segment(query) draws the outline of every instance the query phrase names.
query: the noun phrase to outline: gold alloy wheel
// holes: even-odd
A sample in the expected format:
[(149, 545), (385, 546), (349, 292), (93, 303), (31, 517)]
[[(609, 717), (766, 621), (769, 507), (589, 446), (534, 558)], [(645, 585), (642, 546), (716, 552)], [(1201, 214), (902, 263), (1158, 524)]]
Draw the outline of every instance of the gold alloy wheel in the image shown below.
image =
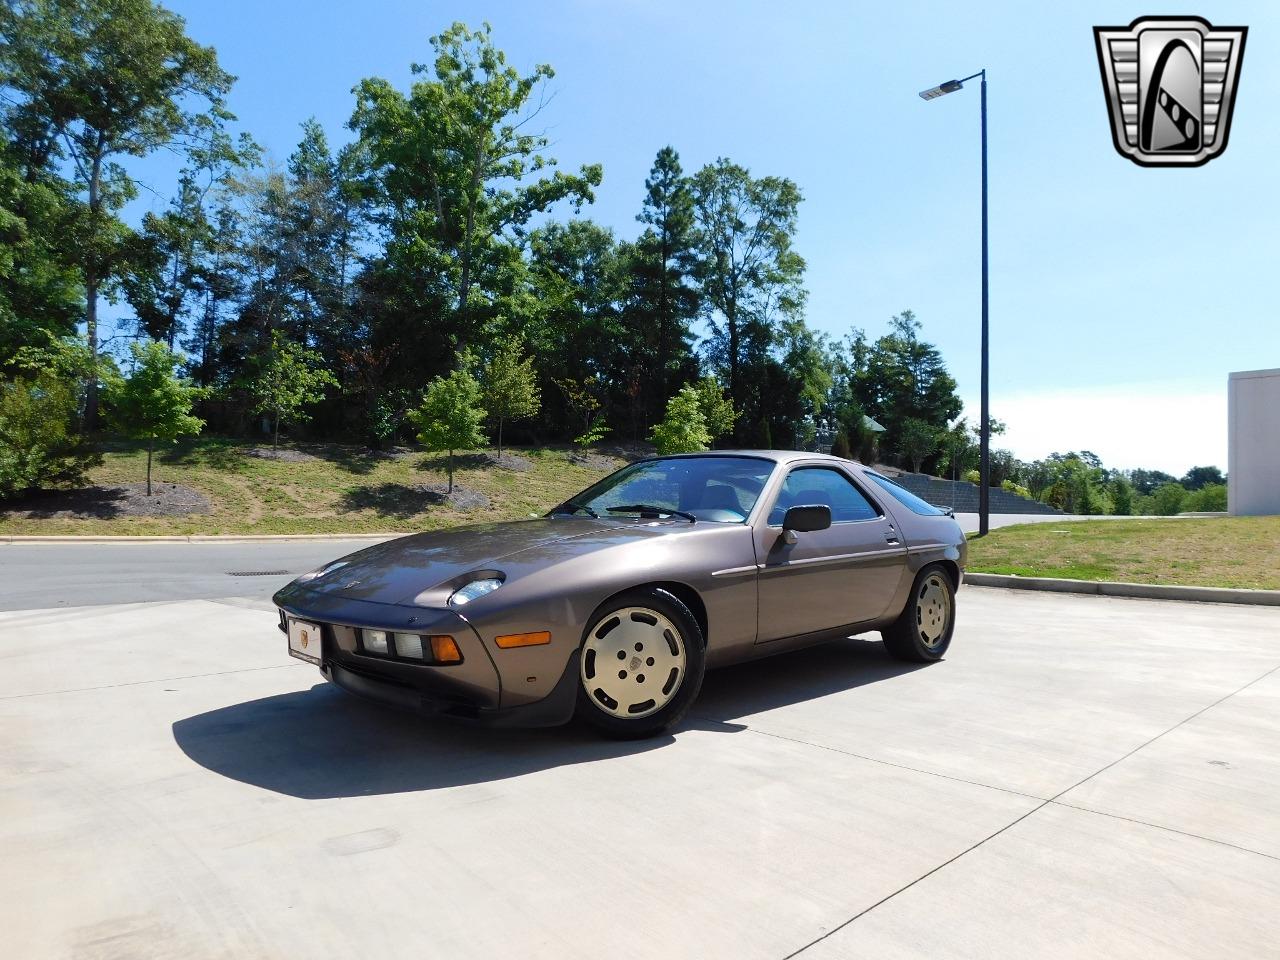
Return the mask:
[(650, 716), (669, 704), (683, 683), (686, 667), (684, 639), (673, 623), (661, 613), (645, 607), (627, 607), (605, 614), (591, 629), (584, 644), (580, 665), (581, 682), (593, 704), (607, 714), (623, 719), (635, 719)]
[(952, 595), (944, 574), (940, 572), (933, 572), (923, 582), (919, 591), (916, 606), (916, 622), (920, 638), (928, 648), (936, 648), (946, 635), (952, 617)]

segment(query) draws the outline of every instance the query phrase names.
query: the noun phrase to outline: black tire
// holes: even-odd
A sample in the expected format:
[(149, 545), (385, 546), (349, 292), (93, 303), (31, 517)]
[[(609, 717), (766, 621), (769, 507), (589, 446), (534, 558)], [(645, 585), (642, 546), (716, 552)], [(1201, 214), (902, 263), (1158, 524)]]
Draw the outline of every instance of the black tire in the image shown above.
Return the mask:
[[(614, 739), (636, 739), (654, 736), (678, 724), (700, 692), (705, 668), (705, 640), (695, 618), (683, 602), (666, 590), (654, 587), (632, 589), (607, 601), (594, 614), (584, 633), (580, 661), (576, 715), (604, 734)], [(627, 629), (635, 630), (636, 641), (615, 653), (627, 655), (616, 663), (611, 652), (605, 662), (606, 650), (618, 645), (621, 619), (612, 615), (629, 609)], [(623, 703), (624, 690), (628, 692), (635, 681), (637, 703)], [(659, 649), (640, 649), (650, 635)], [(664, 657), (666, 677), (661, 676), (664, 670), (649, 653)], [(642, 716), (625, 715), (638, 707)], [(606, 682), (617, 697), (611, 697), (605, 688)], [(671, 698), (658, 707), (659, 698)], [(650, 625), (645, 617), (652, 616), (655, 622)], [(613, 676), (614, 668), (619, 668), (616, 682)], [(664, 679), (673, 685), (665, 690)], [(655, 671), (646, 676), (646, 666)], [(672, 651), (679, 646), (679, 657)]]
[(933, 662), (941, 659), (948, 649), (955, 626), (955, 586), (948, 571), (940, 565), (932, 565), (922, 569), (916, 578), (904, 609), (896, 621), (888, 628), (881, 631), (886, 650), (896, 659), (913, 662)]

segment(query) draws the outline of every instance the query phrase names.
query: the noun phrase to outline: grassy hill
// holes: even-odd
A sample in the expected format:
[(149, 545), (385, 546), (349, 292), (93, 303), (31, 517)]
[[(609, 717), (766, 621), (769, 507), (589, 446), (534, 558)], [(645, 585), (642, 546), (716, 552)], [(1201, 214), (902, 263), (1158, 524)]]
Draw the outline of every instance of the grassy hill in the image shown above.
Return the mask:
[(204, 437), (158, 454), (153, 467), (154, 497), (143, 496), (146, 454), (140, 446), (117, 443), (105, 452), (103, 464), (89, 472), (94, 490), (43, 496), (0, 505), (0, 534), (152, 535), (157, 534), (277, 534), (417, 531), (488, 519), (512, 519), (542, 512), (624, 463), (621, 459), (552, 448), (516, 448), (497, 465), (488, 452), (463, 452), (457, 458), (455, 497), (446, 497), (446, 456), (404, 449), (379, 454), (361, 448), (330, 444), (304, 444), (282, 447), (277, 459), (267, 449), (248, 442)]
[(1280, 590), (1280, 517), (1228, 517), (1224, 518), (1158, 518), (1030, 524), (993, 530), (988, 536), (970, 541), (970, 571), (1075, 579)]

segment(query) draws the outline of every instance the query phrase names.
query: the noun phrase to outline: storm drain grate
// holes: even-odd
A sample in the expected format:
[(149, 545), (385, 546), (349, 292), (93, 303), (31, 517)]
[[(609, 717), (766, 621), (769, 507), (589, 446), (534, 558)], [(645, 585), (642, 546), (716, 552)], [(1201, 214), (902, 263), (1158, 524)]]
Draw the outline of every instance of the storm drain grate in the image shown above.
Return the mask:
[(270, 576), (286, 575), (291, 571), (283, 570), (267, 570), (265, 571), (231, 571), (226, 574), (235, 577), (247, 577)]

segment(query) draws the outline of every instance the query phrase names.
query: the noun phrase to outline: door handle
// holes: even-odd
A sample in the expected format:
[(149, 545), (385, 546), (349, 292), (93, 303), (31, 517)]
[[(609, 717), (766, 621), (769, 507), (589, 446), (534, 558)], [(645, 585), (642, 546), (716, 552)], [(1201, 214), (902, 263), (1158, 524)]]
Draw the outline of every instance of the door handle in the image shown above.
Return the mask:
[(900, 542), (898, 535), (894, 529), (890, 528), (885, 534), (885, 542), (892, 545), (898, 545)]

